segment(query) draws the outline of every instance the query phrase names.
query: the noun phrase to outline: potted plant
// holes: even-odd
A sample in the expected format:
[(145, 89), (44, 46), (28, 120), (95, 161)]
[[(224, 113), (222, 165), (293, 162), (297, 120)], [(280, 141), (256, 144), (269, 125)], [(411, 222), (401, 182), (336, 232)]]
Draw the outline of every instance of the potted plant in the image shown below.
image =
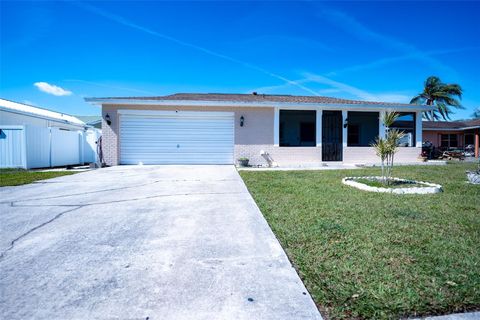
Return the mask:
[(479, 160), (478, 166), (476, 171), (466, 171), (467, 177), (470, 183), (475, 184), (480, 184), (480, 162)]
[(242, 158), (238, 158), (238, 163), (240, 167), (248, 167), (249, 163), (249, 159), (245, 157), (240, 157)]
[(418, 158), (423, 162), (426, 162), (428, 158), (428, 152), (426, 151), (422, 151)]

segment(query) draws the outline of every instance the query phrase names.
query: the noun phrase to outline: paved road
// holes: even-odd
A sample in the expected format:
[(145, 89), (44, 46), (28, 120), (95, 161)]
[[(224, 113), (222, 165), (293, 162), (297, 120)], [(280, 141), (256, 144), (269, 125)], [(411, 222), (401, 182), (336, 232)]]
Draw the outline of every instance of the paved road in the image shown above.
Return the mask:
[(121, 166), (86, 172), (24, 186), (0, 188), (0, 317), (4, 319), (265, 319), (321, 319), (316, 307), (233, 166)]

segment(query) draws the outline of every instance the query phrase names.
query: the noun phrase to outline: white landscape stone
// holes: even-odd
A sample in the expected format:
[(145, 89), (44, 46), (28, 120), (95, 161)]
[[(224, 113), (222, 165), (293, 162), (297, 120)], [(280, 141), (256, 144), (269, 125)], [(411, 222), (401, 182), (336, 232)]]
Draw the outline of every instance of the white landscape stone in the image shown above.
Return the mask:
[(382, 179), (382, 177), (376, 176), (360, 176), (358, 177), (346, 177), (342, 179), (342, 183), (356, 188), (362, 190), (372, 192), (384, 193), (401, 194), (432, 194), (442, 192), (442, 186), (440, 185), (427, 182), (411, 180), (396, 178), (391, 178), (392, 180), (415, 184), (420, 184), (426, 187), (416, 187), (394, 188), (372, 187), (360, 182), (354, 180), (362, 179), (366, 179), (378, 181)]

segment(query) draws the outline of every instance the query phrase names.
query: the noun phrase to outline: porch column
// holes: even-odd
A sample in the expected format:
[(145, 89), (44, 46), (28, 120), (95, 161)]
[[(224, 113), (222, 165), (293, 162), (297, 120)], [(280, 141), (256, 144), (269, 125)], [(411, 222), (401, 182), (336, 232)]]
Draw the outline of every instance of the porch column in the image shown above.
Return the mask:
[(321, 109), (317, 108), (316, 111), (316, 146), (318, 147), (322, 147), (322, 115), (323, 113)]
[(279, 146), (279, 113), (280, 111), (278, 107), (275, 107), (274, 110), (274, 133), (273, 131), (274, 137), (274, 146), (277, 147)]
[(348, 115), (348, 111), (344, 110), (342, 112), (342, 131), (343, 129), (342, 136), (342, 142), (343, 148), (346, 148), (347, 146), (348, 131), (348, 127), (349, 126), (345, 127), (345, 124), (347, 120)]
[(385, 111), (380, 111), (379, 114), (379, 136), (380, 138), (384, 138), (385, 136), (385, 127), (383, 123), (383, 119), (385, 115)]
[(475, 157), (478, 158), (479, 158), (480, 139), (480, 129), (477, 129), (477, 130), (475, 134)]
[(416, 112), (415, 121), (415, 128), (416, 146), (417, 148), (421, 148), (422, 146), (423, 141), (422, 132), (422, 113), (423, 112), (420, 111)]

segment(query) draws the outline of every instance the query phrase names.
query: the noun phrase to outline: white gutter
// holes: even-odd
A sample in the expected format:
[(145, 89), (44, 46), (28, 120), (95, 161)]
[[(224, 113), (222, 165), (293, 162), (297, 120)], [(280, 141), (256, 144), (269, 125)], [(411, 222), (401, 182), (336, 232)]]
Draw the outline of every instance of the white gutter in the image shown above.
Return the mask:
[(45, 116), (40, 115), (28, 112), (21, 111), (3, 107), (4, 106), (0, 106), (0, 111), (3, 111), (18, 114), (32, 117), (41, 119), (55, 122), (59, 123), (66, 124), (82, 128), (85, 128), (86, 124), (82, 124), (71, 122), (67, 120), (61, 120), (56, 118)]
[(381, 109), (429, 111), (434, 109), (434, 106), (420, 105), (393, 105), (371, 104), (366, 103), (360, 104), (350, 104), (346, 103), (342, 104), (338, 103), (300, 103), (278, 102), (267, 101), (263, 102), (250, 102), (228, 101), (214, 101), (192, 100), (161, 100), (127, 99), (114, 99), (92, 98), (86, 98), (85, 101), (95, 105), (109, 104), (118, 105), (146, 105), (169, 106), (199, 106), (222, 107), (275, 107), (289, 109), (307, 109), (311, 108), (313, 109), (320, 108), (328, 110), (368, 109), (375, 110)]

